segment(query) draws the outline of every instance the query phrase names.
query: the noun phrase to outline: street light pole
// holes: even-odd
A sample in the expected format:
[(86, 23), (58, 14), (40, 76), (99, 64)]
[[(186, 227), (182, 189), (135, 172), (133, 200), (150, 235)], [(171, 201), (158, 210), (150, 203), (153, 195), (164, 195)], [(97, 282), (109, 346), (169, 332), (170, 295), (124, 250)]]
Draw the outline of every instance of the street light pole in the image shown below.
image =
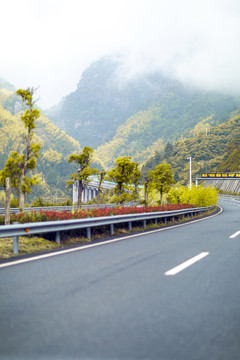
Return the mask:
[(191, 191), (192, 183), (192, 168), (191, 159), (192, 161), (191, 157), (186, 158), (189, 160), (189, 168), (190, 166), (189, 173), (189, 187)]

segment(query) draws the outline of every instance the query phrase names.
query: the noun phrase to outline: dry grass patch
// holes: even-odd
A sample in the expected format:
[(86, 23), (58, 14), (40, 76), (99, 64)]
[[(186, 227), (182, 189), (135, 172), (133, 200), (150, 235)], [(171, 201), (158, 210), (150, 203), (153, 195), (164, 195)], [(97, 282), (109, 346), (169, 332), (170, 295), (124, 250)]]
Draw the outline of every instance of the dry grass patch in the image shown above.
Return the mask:
[[(54, 242), (46, 240), (42, 238), (36, 237), (30, 237), (26, 236), (22, 237), (20, 235), (19, 240), (19, 255), (23, 255), (48, 250), (52, 250), (56, 249), (60, 246)], [(11, 238), (1, 238), (0, 241), (0, 259), (6, 259), (17, 255), (13, 254), (13, 239)]]

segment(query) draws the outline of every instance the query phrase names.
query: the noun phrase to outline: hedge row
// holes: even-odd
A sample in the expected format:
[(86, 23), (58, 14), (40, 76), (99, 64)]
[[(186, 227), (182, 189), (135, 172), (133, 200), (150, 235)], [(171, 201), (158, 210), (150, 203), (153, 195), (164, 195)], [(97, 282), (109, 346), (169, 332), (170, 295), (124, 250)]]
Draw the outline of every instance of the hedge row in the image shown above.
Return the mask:
[[(123, 215), (137, 213), (155, 212), (164, 211), (172, 211), (182, 209), (191, 208), (194, 206), (190, 204), (168, 204), (170, 205), (158, 206), (154, 206), (146, 207), (148, 206), (138, 207), (129, 207), (92, 209), (81, 210), (69, 212), (65, 211), (37, 211), (39, 212), (33, 211), (23, 212), (16, 214), (11, 214), (11, 223), (15, 222), (22, 223), (37, 222), (48, 221), (67, 220), (94, 217), (110, 216), (119, 215)], [(4, 223), (4, 216), (0, 216), (0, 224), (3, 225)]]

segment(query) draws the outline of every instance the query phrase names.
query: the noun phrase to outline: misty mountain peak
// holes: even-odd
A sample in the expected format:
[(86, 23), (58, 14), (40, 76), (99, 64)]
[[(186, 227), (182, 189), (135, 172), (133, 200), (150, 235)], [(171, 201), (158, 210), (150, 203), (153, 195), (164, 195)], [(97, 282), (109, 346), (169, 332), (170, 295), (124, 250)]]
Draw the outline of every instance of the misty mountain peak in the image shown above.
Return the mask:
[(95, 148), (111, 140), (115, 135), (119, 126), (123, 125), (132, 116), (140, 111), (150, 111), (154, 119), (149, 130), (154, 138), (167, 137), (174, 139), (178, 137), (180, 133), (191, 128), (199, 121), (213, 114), (219, 114), (228, 109), (233, 112), (237, 107), (234, 98), (218, 93), (205, 91), (182, 84), (180, 81), (156, 71), (141, 72), (128, 77), (121, 58), (116, 56), (106, 56), (91, 64), (83, 73), (76, 90), (62, 99), (60, 104), (47, 112), (50, 119), (57, 125), (80, 142), (81, 146), (87, 145)]

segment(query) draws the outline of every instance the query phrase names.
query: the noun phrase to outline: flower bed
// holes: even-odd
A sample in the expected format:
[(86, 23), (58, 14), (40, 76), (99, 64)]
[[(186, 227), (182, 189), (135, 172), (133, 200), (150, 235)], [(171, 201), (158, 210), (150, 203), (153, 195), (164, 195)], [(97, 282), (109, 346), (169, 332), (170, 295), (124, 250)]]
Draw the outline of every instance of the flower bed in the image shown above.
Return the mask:
[[(76, 211), (72, 212), (62, 211), (33, 211), (23, 212), (16, 214), (11, 215), (11, 223), (16, 222), (22, 223), (37, 222), (47, 221), (66, 220), (85, 218), (92, 217), (112, 216), (117, 215), (123, 215), (137, 213), (155, 212), (164, 211), (172, 211), (181, 209), (192, 208), (194, 205), (186, 204), (171, 204), (163, 206), (154, 206), (146, 207), (148, 206), (138, 207), (105, 208), (97, 209), (89, 209)], [(2, 224), (4, 224), (4, 217), (1, 217), (0, 222)]]

